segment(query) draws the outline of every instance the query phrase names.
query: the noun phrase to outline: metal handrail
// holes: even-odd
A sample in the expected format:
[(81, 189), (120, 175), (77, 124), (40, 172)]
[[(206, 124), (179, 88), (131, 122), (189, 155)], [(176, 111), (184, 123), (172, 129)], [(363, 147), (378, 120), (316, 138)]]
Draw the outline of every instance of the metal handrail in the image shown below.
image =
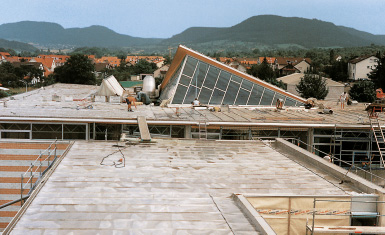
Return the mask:
[(23, 197), (10, 202), (6, 203), (2, 205), (0, 205), (0, 209), (1, 209), (14, 204), (20, 201), (24, 200), (24, 201), (29, 198), (29, 195), (25, 195), (27, 196), (23, 196)]
[[(356, 170), (359, 170), (369, 174), (370, 175), (382, 180), (385, 180), (385, 178), (379, 176), (360, 167), (343, 160), (335, 157), (336, 156), (332, 155), (330, 156), (333, 162), (336, 161), (338, 161), (345, 164), (349, 165), (350, 168), (355, 167)], [(315, 147), (304, 142), (299, 139), (295, 138), (283, 138), (288, 141), (288, 140), (292, 140), (292, 142), (294, 145), (293, 140), (297, 141), (297, 143), (298, 147), (300, 142), (301, 143), (312, 148), (312, 150), (316, 150), (319, 152), (327, 155), (329, 153), (326, 153), (316, 148)]]
[[(355, 202), (360, 203), (372, 203), (381, 204), (385, 203), (385, 201), (363, 201), (345, 200), (332, 200), (320, 199), (314, 198), (313, 203), (312, 221), (311, 235), (315, 234), (314, 233), (315, 225), (316, 207), (316, 203), (317, 201), (330, 202), (337, 202), (339, 203), (344, 202), (351, 203)], [(381, 217), (385, 216), (385, 215), (381, 215), (379, 214), (375, 216), (377, 217)], [(308, 227), (306, 223), (306, 235), (307, 233)], [(352, 215), (347, 215), (350, 216)], [(341, 216), (340, 214), (339, 216)]]
[[(29, 191), (27, 195), (30, 195), (32, 191), (33, 191), (35, 187), (40, 181), (42, 177), (45, 173), (52, 165), (56, 160), (57, 158), (57, 138), (55, 141), (50, 144), (48, 148), (41, 152), (37, 158), (32, 162), (30, 167), (29, 167), (25, 173), (21, 174), (21, 178), (20, 195), (21, 207), (23, 204), (23, 192), (26, 188), (27, 190), (29, 184)], [(47, 168), (43, 171), (42, 172), (43, 162), (47, 162)], [(43, 160), (42, 158), (45, 153), (48, 153), (47, 157)], [(33, 180), (36, 175), (37, 179), (35, 183), (33, 183)], [(23, 182), (26, 177), (28, 179), (26, 183)], [(53, 159), (51, 162), (51, 157), (53, 157)], [(53, 144), (54, 148), (52, 149)], [(26, 175), (29, 174), (29, 177)]]
[[(41, 156), (43, 156), (43, 155), (47, 150), (50, 156), (50, 151), (53, 144), (55, 144), (55, 149), (54, 149), (56, 152), (56, 147), (57, 139), (49, 145), (49, 147), (42, 152), (40, 153), (39, 157), (36, 158), (34, 162), (31, 163), (31, 166), (34, 165), (35, 165), (35, 163), (39, 160), (41, 163)], [(26, 174), (30, 169), (32, 167), (30, 167), (26, 172), (26, 173), (23, 174)], [(45, 161), (48, 157), (44, 160)]]

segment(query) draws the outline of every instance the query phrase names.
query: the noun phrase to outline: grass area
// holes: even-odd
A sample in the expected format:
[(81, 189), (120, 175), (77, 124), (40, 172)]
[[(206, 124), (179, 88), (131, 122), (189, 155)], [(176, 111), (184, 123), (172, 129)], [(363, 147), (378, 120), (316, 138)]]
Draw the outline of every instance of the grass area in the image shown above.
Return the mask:
[[(10, 96), (22, 93), (25, 93), (26, 92), (26, 88), (24, 87), (19, 87), (17, 88), (9, 88), (9, 90), (5, 91), (0, 91), (3, 93), (7, 96)], [(28, 87), (28, 91), (31, 91), (37, 89), (39, 88), (33, 87)], [(0, 99), (1, 97), (3, 95), (0, 95)]]

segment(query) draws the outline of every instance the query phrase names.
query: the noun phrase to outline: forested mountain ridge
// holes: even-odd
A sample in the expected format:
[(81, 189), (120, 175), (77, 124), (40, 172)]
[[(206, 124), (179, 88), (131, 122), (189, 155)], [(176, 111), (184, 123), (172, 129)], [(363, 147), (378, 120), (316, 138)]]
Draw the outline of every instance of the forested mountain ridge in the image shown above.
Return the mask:
[[(337, 26), (332, 23), (322, 21), (314, 19), (309, 19), (294, 17), (284, 17), (272, 15), (262, 15), (248, 18), (247, 20), (228, 28), (212, 28), (196, 27), (187, 29), (181, 33), (163, 41), (162, 43), (175, 43), (179, 42), (190, 43), (204, 43), (225, 40), (231, 42), (239, 41), (248, 42), (253, 42), (270, 46), (282, 44), (291, 44), (306, 48), (321, 47), (345, 47), (364, 46), (372, 44), (385, 45), (385, 35), (376, 35), (341, 26)], [(192, 34), (196, 36), (191, 37)]]
[(21, 22), (4, 24), (0, 26), (0, 37), (9, 40), (13, 40), (30, 43), (30, 42), (42, 45), (68, 45), (77, 47), (84, 46), (109, 47), (120, 47), (139, 46), (151, 44), (155, 44), (161, 41), (161, 39), (142, 38), (134, 37), (117, 33), (103, 26), (92, 26), (84, 28), (72, 28), (64, 29), (60, 24), (45, 22), (23, 21)]
[(385, 45), (385, 35), (376, 35), (327, 22), (315, 19), (308, 19), (296, 17), (284, 17), (272, 15), (261, 15), (251, 17), (231, 27), (191, 27), (182, 32), (167, 39), (145, 38), (134, 37), (117, 33), (103, 26), (92, 26), (84, 28), (70, 28), (66, 29), (56, 23), (25, 21), (0, 25), (0, 38), (33, 44), (52, 49), (83, 47), (130, 48), (137, 51), (154, 52), (166, 51), (169, 46), (174, 47), (180, 43), (200, 51), (228, 49), (234, 51), (249, 50), (253, 48), (266, 49), (277, 48), (281, 49), (290, 48), (300, 48), (304, 49), (315, 48), (328, 48), (368, 46), (372, 44)]
[(34, 52), (38, 51), (38, 49), (32, 45), (29, 45), (29, 44), (16, 41), (11, 41), (3, 39), (0, 38), (0, 48), (7, 49), (11, 49), (17, 51), (21, 51)]

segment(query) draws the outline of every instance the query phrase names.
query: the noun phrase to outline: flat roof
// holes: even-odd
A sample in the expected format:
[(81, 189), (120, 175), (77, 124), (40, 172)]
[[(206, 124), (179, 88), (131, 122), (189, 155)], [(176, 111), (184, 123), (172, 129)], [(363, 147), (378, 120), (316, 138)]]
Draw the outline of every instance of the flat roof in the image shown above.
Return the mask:
[[(202, 120), (206, 120), (208, 125), (249, 126), (259, 126), (263, 127), (270, 126), (295, 127), (331, 127), (335, 126), (339, 127), (370, 128), (364, 104), (350, 105), (342, 111), (336, 101), (319, 102), (324, 103), (325, 107), (329, 107), (335, 112), (331, 115), (323, 113), (321, 109), (286, 108), (278, 111), (273, 107), (232, 106), (228, 109), (222, 106), (222, 112), (212, 112), (208, 110), (194, 110), (188, 105), (173, 105), (173, 107), (165, 107), (146, 105), (140, 105), (132, 112), (127, 112), (127, 105), (123, 103), (113, 103), (103, 102), (105, 97), (99, 97), (96, 102), (86, 102), (78, 100), (88, 97), (96, 91), (98, 86), (67, 84), (57, 84), (0, 100), (0, 118), (0, 122), (34, 122), (63, 123), (67, 122), (74, 123), (128, 123), (136, 124), (137, 116), (145, 116), (149, 124), (163, 125), (191, 125)], [(92, 104), (93, 109), (86, 109), (87, 104)], [(180, 115), (176, 115), (176, 107), (179, 107)], [(53, 101), (53, 95), (58, 95), (57, 101)], [(380, 115), (380, 121), (385, 121), (384, 117)], [(7, 100), (5, 104), (1, 102)]]
[[(277, 78), (278, 81), (281, 81), (287, 84), (294, 85), (298, 85), (302, 77), (303, 79), (305, 75), (306, 74), (300, 73), (294, 73), (292, 74)], [(329, 78), (323, 77), (321, 78), (324, 78), (327, 86), (342, 87), (344, 87), (344, 85)]]
[[(234, 193), (244, 194), (287, 195), (350, 195), (349, 189), (344, 188), (335, 183), (293, 161), (259, 141), (216, 141), (179, 139), (164, 139), (152, 144), (121, 144), (120, 151), (114, 142), (84, 141), (76, 141), (21, 217), (13, 229), (11, 234), (38, 234), (49, 233), (61, 234), (76, 233), (95, 234), (131, 232), (137, 234), (256, 234), (255, 229), (230, 196)], [(125, 159), (125, 167), (117, 167), (113, 166), (123, 161), (119, 159)]]

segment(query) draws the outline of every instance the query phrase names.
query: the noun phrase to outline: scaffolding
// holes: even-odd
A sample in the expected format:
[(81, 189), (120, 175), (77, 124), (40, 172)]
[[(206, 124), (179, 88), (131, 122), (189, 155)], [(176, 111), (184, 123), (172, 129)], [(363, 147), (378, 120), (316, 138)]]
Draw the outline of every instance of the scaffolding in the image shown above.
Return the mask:
[[(283, 138), (286, 140), (300, 147), (305, 149), (310, 147), (311, 152), (321, 157), (324, 156), (329, 155), (331, 162), (336, 165), (343, 166), (348, 170), (345, 176), (350, 172), (354, 173), (382, 187), (385, 187), (384, 182), (385, 184), (385, 177), (382, 175), (374, 174), (379, 172), (374, 171), (370, 164), (370, 158), (369, 161), (369, 165), (362, 165), (360, 161), (360, 163), (355, 163), (354, 161), (344, 160), (339, 157), (332, 154), (328, 154), (328, 153), (316, 148), (312, 145), (310, 145), (296, 138)], [(382, 167), (380, 173), (384, 172)], [(343, 178), (341, 182), (343, 182)]]
[[(352, 200), (334, 200), (320, 199), (314, 198), (313, 204), (312, 219), (312, 223), (310, 224), (306, 220), (306, 234), (310, 233), (311, 235), (319, 233), (326, 234), (336, 234), (340, 233), (347, 234), (357, 233), (364, 234), (385, 234), (385, 227), (374, 226), (378, 223), (378, 218), (385, 215), (378, 214), (377, 210), (378, 204), (385, 203), (385, 201), (369, 200), (368, 201), (365, 197), (364, 200), (359, 200), (356, 198), (352, 198)], [(373, 226), (328, 226), (315, 224), (316, 219), (316, 215), (326, 215), (330, 216), (333, 215), (354, 217), (367, 218), (375, 218)], [(339, 203), (351, 203), (351, 212), (343, 214), (337, 213), (322, 213), (316, 210), (316, 202)], [(360, 212), (353, 212), (354, 208)], [(364, 209), (362, 212), (362, 207)]]
[(381, 162), (383, 168), (384, 166), (383, 152), (385, 151), (385, 139), (384, 134), (378, 119), (378, 114), (374, 112), (368, 112), (368, 117), (370, 122), (371, 130), (373, 134), (380, 157), (380, 160)]

